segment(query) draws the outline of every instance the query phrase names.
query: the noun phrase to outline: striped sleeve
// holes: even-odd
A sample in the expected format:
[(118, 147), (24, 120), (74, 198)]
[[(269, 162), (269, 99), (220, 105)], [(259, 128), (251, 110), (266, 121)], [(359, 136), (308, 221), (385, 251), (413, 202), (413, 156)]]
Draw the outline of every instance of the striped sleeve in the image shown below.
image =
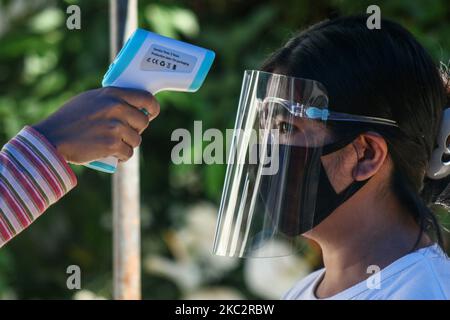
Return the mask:
[(76, 177), (67, 163), (45, 137), (31, 127), (26, 126), (0, 150), (0, 248), (12, 238), (27, 227), (51, 205), (57, 201), (74, 187), (77, 182)]

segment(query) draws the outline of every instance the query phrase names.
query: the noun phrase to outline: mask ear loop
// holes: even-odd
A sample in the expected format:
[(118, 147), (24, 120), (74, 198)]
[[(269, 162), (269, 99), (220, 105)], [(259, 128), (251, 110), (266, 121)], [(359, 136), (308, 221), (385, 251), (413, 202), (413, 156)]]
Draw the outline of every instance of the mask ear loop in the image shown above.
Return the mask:
[(439, 132), (437, 136), (436, 142), (437, 146), (434, 150), (431, 155), (426, 174), (428, 178), (435, 180), (443, 178), (450, 174), (450, 161), (444, 162), (443, 158), (445, 154), (446, 155), (450, 155), (450, 150), (448, 145), (447, 147), (447, 141), (450, 135), (450, 108), (446, 108), (443, 113)]
[(356, 139), (359, 135), (360, 134), (351, 134), (339, 139), (336, 141), (329, 144), (323, 146), (322, 149), (322, 156), (324, 156), (335, 152), (343, 148), (348, 145)]
[[(365, 180), (359, 181), (354, 180), (352, 183), (339, 193), (336, 192), (329, 179), (328, 175), (321, 161), (320, 168), (320, 176), (319, 181), (320, 181), (323, 193), (327, 194), (328, 199), (324, 198), (323, 200), (316, 203), (316, 214), (314, 218), (315, 223), (313, 224), (317, 225), (331, 214), (330, 209), (331, 208), (333, 212), (336, 209), (349, 199), (365, 185), (371, 178), (371, 177)], [(330, 154), (343, 148), (353, 142), (360, 134), (354, 133), (346, 136), (334, 142), (323, 147), (322, 152), (322, 156)]]

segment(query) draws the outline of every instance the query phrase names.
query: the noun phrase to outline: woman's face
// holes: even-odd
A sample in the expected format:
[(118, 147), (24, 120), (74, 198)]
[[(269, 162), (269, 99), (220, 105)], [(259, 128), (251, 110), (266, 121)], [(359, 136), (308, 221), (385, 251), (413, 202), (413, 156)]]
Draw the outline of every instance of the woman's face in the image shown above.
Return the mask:
[[(308, 208), (302, 205), (314, 192), (319, 194), (320, 190), (314, 191), (308, 187), (314, 185), (309, 179), (319, 179), (318, 170), (325, 170), (329, 181), (335, 192), (339, 193), (350, 185), (353, 181), (352, 172), (357, 160), (354, 149), (351, 144), (335, 152), (322, 156), (322, 147), (335, 141), (333, 134), (324, 121), (319, 121), (293, 115), (283, 107), (277, 109), (273, 108), (269, 117), (270, 121), (270, 129), (277, 130), (280, 148), (280, 168), (279, 177), (272, 181), (273, 189), (272, 192), (283, 194), (281, 213), (277, 218), (277, 222), (281, 231), (289, 236), (298, 235), (305, 224), (302, 220), (309, 221), (308, 214), (302, 212)], [(314, 195), (320, 198), (320, 194)]]
[[(273, 130), (277, 130), (278, 134), (278, 142), (280, 145), (287, 146), (311, 148), (320, 148), (336, 141), (335, 137), (324, 121), (319, 121), (293, 115), (284, 106), (271, 103), (270, 105), (263, 106), (263, 110), (262, 121), (270, 121), (270, 124), (264, 123), (264, 128), (270, 127)], [(357, 157), (355, 153), (355, 149), (350, 144), (341, 149), (330, 154), (321, 157), (322, 164), (336, 193), (338, 193), (345, 189), (353, 180), (352, 171), (357, 162)]]

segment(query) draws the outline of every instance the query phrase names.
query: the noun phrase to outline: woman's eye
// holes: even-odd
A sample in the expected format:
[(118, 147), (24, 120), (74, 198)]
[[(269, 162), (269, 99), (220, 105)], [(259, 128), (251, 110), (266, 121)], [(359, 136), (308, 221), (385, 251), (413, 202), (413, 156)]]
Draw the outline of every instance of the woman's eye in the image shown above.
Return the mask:
[(297, 129), (293, 124), (283, 121), (282, 121), (278, 123), (278, 129), (279, 129), (281, 134), (292, 133), (298, 130)]

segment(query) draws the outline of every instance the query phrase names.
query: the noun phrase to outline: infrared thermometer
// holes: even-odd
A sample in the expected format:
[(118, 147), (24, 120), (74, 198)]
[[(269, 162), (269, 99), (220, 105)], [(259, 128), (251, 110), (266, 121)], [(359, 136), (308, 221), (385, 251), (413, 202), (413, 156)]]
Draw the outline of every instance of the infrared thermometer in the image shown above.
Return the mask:
[[(103, 87), (110, 86), (139, 89), (145, 90), (153, 94), (166, 90), (174, 91), (195, 92), (200, 88), (213, 62), (215, 56), (214, 52), (191, 44), (169, 38), (141, 29), (137, 29), (122, 48), (104, 76), (102, 83)], [(85, 164), (86, 167), (109, 173), (115, 173), (118, 161), (116, 157), (109, 157)]]

